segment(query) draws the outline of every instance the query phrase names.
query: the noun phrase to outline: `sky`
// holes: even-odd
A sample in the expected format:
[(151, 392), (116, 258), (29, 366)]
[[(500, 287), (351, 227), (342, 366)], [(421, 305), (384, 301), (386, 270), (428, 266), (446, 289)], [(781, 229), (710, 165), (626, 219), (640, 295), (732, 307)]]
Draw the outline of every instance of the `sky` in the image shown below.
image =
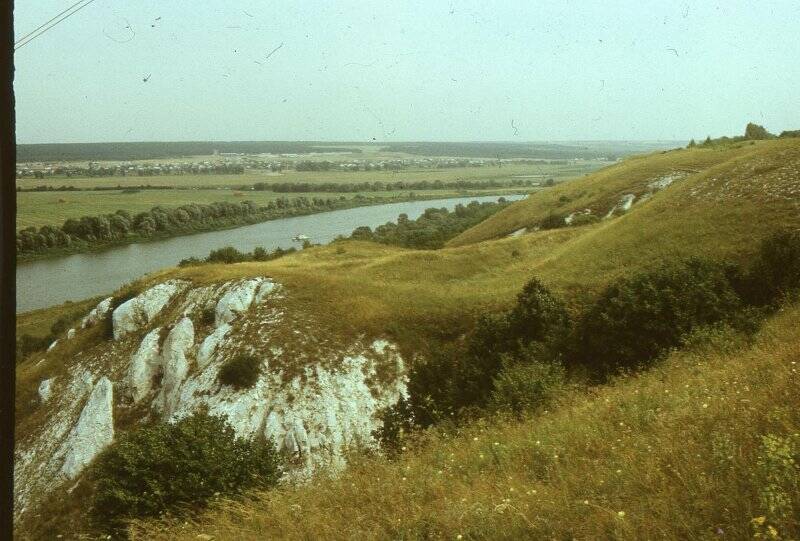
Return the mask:
[[(800, 128), (800, 1), (725, 1), (718, 2), (633, 0), (375, 1), (97, 0), (14, 53), (17, 143), (216, 140), (473, 141), (680, 140), (741, 134), (749, 120), (763, 125), (773, 132)], [(15, 38), (19, 38), (72, 4), (76, 0), (15, 0)]]

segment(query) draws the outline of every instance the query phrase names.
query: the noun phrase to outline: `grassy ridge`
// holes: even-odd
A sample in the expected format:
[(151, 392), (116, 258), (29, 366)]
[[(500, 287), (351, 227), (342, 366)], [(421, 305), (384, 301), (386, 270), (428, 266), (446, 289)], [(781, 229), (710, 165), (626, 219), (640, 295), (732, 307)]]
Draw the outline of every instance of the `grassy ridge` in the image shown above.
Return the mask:
[[(788, 188), (792, 185), (796, 191), (800, 168), (799, 162), (800, 144), (795, 139), (734, 144), (707, 149), (684, 149), (628, 158), (618, 164), (605, 168), (577, 181), (563, 184), (502, 212), (451, 241), (451, 245), (457, 246), (501, 237), (523, 227), (533, 228), (551, 213), (567, 214), (588, 208), (601, 217), (626, 194), (642, 195), (648, 191), (648, 184), (669, 175), (682, 175), (686, 177), (667, 189), (667, 193), (686, 185), (703, 185), (706, 191), (715, 191), (726, 182), (732, 183), (756, 205), (763, 204), (765, 197), (771, 196), (768, 192), (759, 197), (756, 179), (763, 177), (763, 187), (778, 185)], [(690, 206), (697, 197), (684, 195), (669, 200), (674, 209)], [(727, 210), (731, 208), (730, 201), (720, 201)], [(796, 199), (799, 192), (784, 194)], [(666, 198), (667, 194), (656, 194), (656, 198)], [(705, 182), (712, 178), (716, 180), (712, 183)]]
[(800, 380), (796, 377), (800, 355), (800, 308), (794, 306), (771, 320), (750, 346), (727, 334), (707, 336), (643, 375), (625, 378), (603, 388), (569, 390), (554, 408), (522, 421), (484, 420), (454, 432), (431, 432), (414, 441), (396, 462), (378, 458), (355, 458), (353, 466), (340, 477), (256, 495), (243, 502), (224, 501), (189, 525), (164, 522), (137, 523), (133, 539), (196, 539), (201, 532), (217, 539), (609, 539), (744, 539), (759, 534), (770, 539), (772, 526), (780, 538), (795, 538), (800, 532), (798, 520), (800, 479), (796, 464), (786, 463), (785, 445), (800, 453)]

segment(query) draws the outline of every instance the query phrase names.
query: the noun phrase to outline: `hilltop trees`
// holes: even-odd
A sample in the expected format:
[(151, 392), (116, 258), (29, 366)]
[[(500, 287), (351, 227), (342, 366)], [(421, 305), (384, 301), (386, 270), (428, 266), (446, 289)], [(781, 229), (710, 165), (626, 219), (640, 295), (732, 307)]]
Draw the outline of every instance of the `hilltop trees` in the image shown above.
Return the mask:
[(744, 135), (746, 139), (751, 140), (760, 140), (772, 138), (775, 136), (771, 134), (762, 126), (752, 123), (748, 123), (746, 127)]

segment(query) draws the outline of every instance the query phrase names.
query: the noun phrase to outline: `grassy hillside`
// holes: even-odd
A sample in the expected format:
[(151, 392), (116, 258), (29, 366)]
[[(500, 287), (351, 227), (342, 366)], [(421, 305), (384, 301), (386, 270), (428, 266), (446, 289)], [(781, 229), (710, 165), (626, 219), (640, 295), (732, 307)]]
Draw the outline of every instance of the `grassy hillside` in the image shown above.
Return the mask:
[(453, 432), (431, 432), (412, 442), (396, 462), (379, 458), (354, 458), (354, 465), (340, 477), (253, 496), (244, 502), (222, 501), (193, 523), (139, 523), (132, 539), (198, 539), (202, 533), (219, 539), (693, 539), (797, 538), (800, 533), (800, 470), (793, 460), (800, 452), (800, 382), (797, 375), (800, 352), (800, 308), (794, 306), (772, 319), (751, 345), (728, 335), (707, 336), (643, 375), (622, 379), (605, 387), (569, 390), (553, 409), (521, 421), (486, 419)]
[[(775, 316), (751, 344), (735, 334), (708, 333), (649, 372), (601, 387), (569, 389), (551, 411), (523, 420), (486, 419), (454, 432), (422, 435), (397, 462), (375, 457), (354, 457), (354, 467), (337, 480), (318, 480), (308, 487), (288, 488), (241, 503), (223, 503), (195, 525), (143, 524), (137, 538), (194, 538), (204, 532), (216, 538), (428, 538), (498, 539), (541, 538), (717, 538), (719, 527), (729, 539), (770, 534), (769, 525), (787, 538), (798, 537), (800, 526), (786, 517), (796, 516), (800, 486), (794, 457), (800, 425), (796, 363), (800, 358), (800, 307), (793, 306)], [(535, 275), (562, 297), (573, 314), (582, 310), (609, 281), (666, 260), (695, 255), (746, 262), (757, 250), (757, 241), (779, 228), (800, 228), (800, 141), (789, 140), (660, 154), (633, 159), (516, 204), (462, 235), (449, 248), (423, 252), (350, 240), (312, 248), (273, 261), (166, 269), (143, 278), (136, 288), (177, 276), (199, 284), (259, 275), (269, 275), (291, 292), (285, 301), (343, 336), (389, 336), (399, 343), (406, 359), (426, 341), (451, 341), (468, 330), (478, 315), (508, 308), (525, 282)], [(592, 225), (539, 231), (508, 238), (506, 233), (538, 222), (554, 210), (565, 213), (589, 207), (599, 214), (615, 204), (622, 195), (647, 193), (650, 182), (683, 172), (682, 178), (619, 216)], [(44, 371), (57, 358), (38, 365), (36, 354), (18, 368), (18, 412), (27, 408)]]
[[(668, 177), (677, 178), (672, 185), (653, 196), (654, 209), (643, 218), (666, 218), (679, 215), (706, 216), (708, 212), (729, 213), (769, 211), (776, 204), (779, 211), (788, 208), (797, 214), (797, 200), (800, 193), (800, 143), (796, 140), (776, 140), (733, 144), (710, 148), (683, 149), (630, 158), (580, 179), (543, 192), (495, 216), (451, 241), (451, 245), (458, 246), (502, 237), (524, 227), (533, 229), (546, 217), (553, 213), (564, 215), (590, 208), (596, 216), (602, 217), (626, 194), (636, 195), (638, 200), (649, 190), (649, 184)], [(723, 220), (722, 226), (726, 225), (724, 213), (716, 221)]]

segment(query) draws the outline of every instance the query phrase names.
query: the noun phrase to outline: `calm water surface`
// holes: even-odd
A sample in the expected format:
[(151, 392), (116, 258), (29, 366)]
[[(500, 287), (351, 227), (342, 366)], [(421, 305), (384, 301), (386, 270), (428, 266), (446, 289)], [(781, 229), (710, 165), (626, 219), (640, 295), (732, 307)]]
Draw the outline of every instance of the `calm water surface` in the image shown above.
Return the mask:
[[(228, 230), (194, 234), (160, 241), (125, 245), (100, 252), (74, 255), (19, 264), (16, 271), (17, 313), (60, 304), (68, 300), (76, 301), (112, 292), (122, 285), (155, 270), (175, 265), (182, 259), (190, 257), (205, 258), (211, 250), (229, 246), (248, 252), (260, 245), (268, 250), (298, 246), (290, 238), (299, 234), (308, 235), (314, 243), (328, 243), (338, 235), (348, 235), (357, 227), (363, 225), (374, 227), (396, 219), (399, 214), (405, 213), (413, 220), (430, 207), (453, 209), (459, 203), (466, 204), (472, 201), (497, 201), (497, 195), (397, 203), (341, 210), (264, 222)], [(526, 197), (505, 195), (505, 199), (514, 200)]]

